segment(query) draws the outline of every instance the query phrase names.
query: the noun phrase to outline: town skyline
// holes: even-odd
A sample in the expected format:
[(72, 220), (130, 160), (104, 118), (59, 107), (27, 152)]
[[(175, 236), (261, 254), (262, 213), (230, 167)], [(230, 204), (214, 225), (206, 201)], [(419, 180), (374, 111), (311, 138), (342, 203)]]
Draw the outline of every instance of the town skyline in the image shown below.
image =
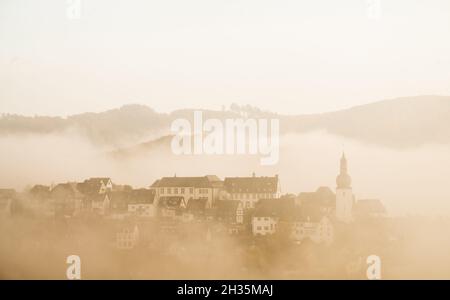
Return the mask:
[[(212, 0), (120, 1), (99, 0), (0, 0), (0, 185), (0, 279), (173, 280), (168, 284), (154, 283), (166, 296), (287, 295), (279, 280), (291, 280), (295, 291), (302, 291), (296, 280), (450, 279), (450, 188), (450, 70), (450, 0), (343, 0), (339, 1), (253, 0)], [(255, 284), (249, 280), (268, 280), (267, 284)], [(123, 289), (123, 294), (130, 296), (130, 289)]]
[[(58, 183), (53, 186), (35, 185), (20, 193), (12, 189), (0, 189), (0, 222), (15, 222), (19, 219), (48, 224), (48, 231), (53, 231), (57, 222), (69, 235), (73, 235), (76, 226), (93, 223), (104, 229), (98, 232), (96, 238), (105, 242), (106, 251), (126, 255), (139, 251), (151, 250), (157, 247), (165, 247), (179, 255), (188, 245), (196, 247), (198, 251), (207, 251), (210, 244), (234, 241), (242, 251), (252, 251), (255, 246), (263, 248), (265, 243), (280, 243), (288, 247), (315, 247), (329, 249), (340, 243), (344, 235), (355, 231), (361, 224), (370, 224), (370, 228), (375, 229), (374, 224), (382, 224), (390, 220), (382, 201), (375, 199), (359, 199), (354, 196), (346, 155), (341, 155), (335, 190), (322, 186), (311, 192), (303, 192), (297, 195), (282, 192), (279, 175), (265, 176), (229, 177), (221, 179), (213, 174), (195, 177), (161, 177), (146, 188), (134, 188), (128, 185), (115, 183), (108, 177), (92, 177), (79, 182)], [(199, 235), (195, 241), (170, 246), (170, 240), (184, 234)], [(248, 276), (259, 273), (257, 265), (245, 271), (239, 276)], [(339, 276), (361, 276), (361, 270), (345, 271)], [(158, 236), (169, 240), (169, 245), (155, 243)], [(279, 275), (289, 277), (288, 273), (281, 270)], [(279, 255), (277, 251), (263, 255)], [(228, 253), (218, 254), (227, 258)], [(46, 240), (37, 242), (40, 246)], [(80, 279), (80, 273), (74, 273)], [(76, 238), (87, 238), (82, 235)]]

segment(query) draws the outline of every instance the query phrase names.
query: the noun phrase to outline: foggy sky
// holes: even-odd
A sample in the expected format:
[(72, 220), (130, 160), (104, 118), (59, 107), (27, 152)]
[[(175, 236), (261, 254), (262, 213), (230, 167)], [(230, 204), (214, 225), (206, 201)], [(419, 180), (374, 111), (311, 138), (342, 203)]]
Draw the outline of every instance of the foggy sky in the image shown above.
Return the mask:
[(208, 0), (128, 1), (82, 0), (81, 19), (71, 20), (66, 16), (67, 1), (1, 0), (0, 5), (0, 112), (31, 114), (64, 115), (88, 111), (100, 111), (129, 103), (147, 104), (160, 112), (186, 107), (218, 109), (233, 102), (249, 104), (280, 113), (303, 113), (328, 111), (393, 97), (429, 94), (450, 95), (450, 41), (447, 36), (450, 25), (450, 2), (443, 0), (421, 1), (381, 1), (381, 14), (379, 19), (369, 18), (367, 0), (328, 1)]

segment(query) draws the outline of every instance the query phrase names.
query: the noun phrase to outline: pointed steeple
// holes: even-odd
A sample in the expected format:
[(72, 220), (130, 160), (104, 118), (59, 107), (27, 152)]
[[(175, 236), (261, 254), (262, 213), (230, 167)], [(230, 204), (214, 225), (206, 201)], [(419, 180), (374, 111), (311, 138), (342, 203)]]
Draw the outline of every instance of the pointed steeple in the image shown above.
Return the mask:
[(344, 153), (343, 151), (342, 156), (340, 160), (340, 173), (343, 174), (347, 174), (347, 160), (345, 156), (345, 151)]
[(351, 178), (348, 173), (348, 168), (347, 161), (344, 151), (340, 160), (340, 174), (336, 177), (337, 188), (351, 188)]

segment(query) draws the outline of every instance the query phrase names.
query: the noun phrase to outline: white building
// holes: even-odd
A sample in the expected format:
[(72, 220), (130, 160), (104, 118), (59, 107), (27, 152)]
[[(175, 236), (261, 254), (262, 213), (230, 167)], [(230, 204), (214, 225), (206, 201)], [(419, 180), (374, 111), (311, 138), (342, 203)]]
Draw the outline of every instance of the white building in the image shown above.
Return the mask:
[(347, 161), (344, 153), (341, 158), (340, 165), (340, 173), (336, 179), (337, 186), (336, 191), (336, 208), (335, 212), (337, 220), (345, 223), (349, 223), (353, 221), (353, 216), (352, 214), (354, 201), (354, 196), (352, 191), (351, 182), (351, 178), (348, 173), (347, 166)]
[(150, 187), (155, 193), (157, 203), (161, 197), (182, 197), (186, 206), (190, 199), (207, 199), (206, 207), (209, 208), (213, 207), (215, 201), (220, 199), (223, 188), (223, 182), (216, 175), (209, 175), (201, 177), (164, 177), (154, 182)]
[(150, 189), (137, 189), (131, 191), (129, 195), (128, 202), (128, 211), (129, 215), (145, 218), (151, 218), (156, 216), (155, 190)]
[(281, 229), (280, 225), (289, 223), (293, 216), (297, 208), (295, 204), (295, 199), (289, 197), (285, 198), (284, 197), (280, 198), (266, 199), (261, 199), (256, 205), (255, 211), (252, 217), (251, 223), (252, 225), (252, 231), (253, 235), (259, 235), (264, 236), (273, 234), (277, 232), (277, 230)]
[(277, 228), (278, 218), (274, 216), (254, 216), (252, 219), (252, 231), (253, 235), (270, 235), (275, 233)]
[(252, 177), (228, 177), (224, 179), (225, 199), (241, 201), (244, 209), (255, 208), (256, 203), (261, 199), (270, 199), (279, 198), (280, 193), (278, 175), (271, 177), (256, 177), (254, 173)]
[(331, 244), (334, 239), (334, 228), (330, 220), (327, 216), (317, 217), (312, 217), (309, 216), (298, 219), (294, 223), (292, 234), (293, 239), (300, 242), (308, 238), (316, 243), (323, 243), (327, 245)]

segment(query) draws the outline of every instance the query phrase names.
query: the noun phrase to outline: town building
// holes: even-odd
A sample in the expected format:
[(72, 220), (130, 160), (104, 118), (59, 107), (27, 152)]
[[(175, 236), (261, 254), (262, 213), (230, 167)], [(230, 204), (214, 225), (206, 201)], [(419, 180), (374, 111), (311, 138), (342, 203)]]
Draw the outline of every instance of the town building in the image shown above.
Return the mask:
[(84, 205), (85, 210), (87, 210), (95, 214), (100, 216), (104, 216), (109, 214), (110, 204), (110, 199), (108, 195), (109, 194), (103, 193), (101, 194), (94, 194), (86, 196), (84, 200)]
[(27, 196), (29, 205), (32, 210), (40, 215), (48, 216), (52, 216), (54, 213), (54, 205), (50, 198), (50, 186), (40, 185), (35, 185), (27, 191)]
[(244, 220), (244, 212), (242, 202), (237, 200), (221, 200), (217, 201), (216, 210), (216, 219), (221, 222), (224, 222), (230, 224), (242, 224)]
[(181, 196), (160, 196), (157, 204), (159, 217), (174, 220), (181, 220), (183, 216), (183, 213), (187, 206), (187, 204), (185, 201), (185, 197)]
[(155, 191), (151, 189), (136, 189), (129, 192), (128, 205), (128, 213), (133, 216), (147, 218), (156, 217), (155, 196)]
[(155, 191), (156, 201), (159, 202), (161, 198), (174, 197), (181, 197), (185, 205), (192, 199), (206, 199), (206, 207), (211, 209), (214, 205), (214, 202), (220, 199), (223, 188), (223, 183), (216, 175), (210, 175), (199, 177), (177, 177), (176, 175), (173, 177), (164, 177), (156, 181), (151, 185), (151, 189)]
[(113, 190), (113, 184), (110, 178), (106, 177), (101, 178), (99, 177), (97, 178), (92, 178), (88, 179), (81, 183), (78, 183), (76, 187), (81, 194), (87, 195), (100, 194), (104, 194)]
[(295, 199), (296, 204), (304, 210), (315, 210), (319, 212), (323, 215), (329, 215), (333, 214), (336, 208), (336, 196), (334, 192), (328, 187), (323, 186), (318, 188), (315, 192), (303, 192), (298, 195)]
[(137, 225), (133, 226), (135, 227), (127, 226), (119, 229), (119, 230), (116, 234), (116, 245), (117, 249), (124, 250), (129, 250), (134, 248), (138, 245), (140, 236), (139, 234), (139, 230)]
[(353, 217), (352, 213), (355, 200), (352, 190), (351, 183), (351, 178), (348, 173), (347, 160), (343, 152), (340, 162), (340, 173), (336, 179), (337, 186), (336, 191), (336, 208), (335, 212), (336, 218), (339, 222), (349, 223), (353, 221)]
[(125, 190), (115, 191), (115, 190), (107, 194), (109, 198), (110, 203), (109, 210), (109, 217), (113, 218), (114, 219), (123, 219), (127, 217), (128, 215), (128, 205), (130, 201), (130, 192), (129, 190)]
[(186, 208), (183, 214), (183, 221), (189, 222), (190, 221), (201, 221), (206, 220), (206, 213), (207, 199), (191, 199), (187, 204)]
[(50, 192), (50, 196), (53, 206), (54, 211), (54, 215), (59, 217), (68, 216), (72, 216), (76, 215), (82, 211), (84, 203), (85, 196), (77, 190), (77, 183), (68, 182), (70, 183), (64, 183), (58, 184), (52, 188)]
[(258, 236), (262, 236), (275, 234), (280, 224), (284, 223), (288, 225), (291, 223), (293, 216), (295, 212), (298, 208), (295, 204), (295, 199), (291, 197), (284, 197), (280, 198), (262, 199), (257, 202), (256, 207), (251, 219), (252, 231), (253, 235)]
[(237, 200), (220, 200), (216, 202), (216, 206), (214, 210), (215, 214), (215, 220), (219, 222), (219, 225), (223, 227), (229, 234), (236, 234), (241, 233), (244, 229), (244, 210), (242, 206), (242, 202)]
[(252, 177), (227, 177), (224, 181), (224, 187), (226, 194), (226, 199), (241, 201), (244, 209), (254, 208), (259, 199), (265, 199), (278, 198), (280, 193), (280, 188), (278, 179), (278, 175), (271, 177), (256, 177), (254, 173)]
[(329, 217), (325, 215), (325, 216), (318, 213), (309, 213), (301, 210), (301, 212), (295, 219), (292, 233), (292, 237), (295, 241), (299, 242), (303, 242), (304, 240), (309, 239), (315, 243), (323, 243), (327, 245), (331, 244), (334, 240), (334, 227)]

